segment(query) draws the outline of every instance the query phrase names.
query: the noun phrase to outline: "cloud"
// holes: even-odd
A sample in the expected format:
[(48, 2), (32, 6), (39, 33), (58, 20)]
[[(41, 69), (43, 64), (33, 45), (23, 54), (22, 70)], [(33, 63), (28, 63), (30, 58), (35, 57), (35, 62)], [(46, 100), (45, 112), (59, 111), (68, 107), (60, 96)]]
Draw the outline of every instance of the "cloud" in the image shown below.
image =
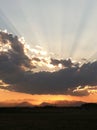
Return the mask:
[(62, 64), (62, 66), (70, 68), (71, 67), (75, 66), (79, 66), (79, 63), (77, 62), (73, 62), (70, 58), (68, 59), (64, 59), (66, 60), (60, 59), (62, 60), (55, 59), (51, 59), (51, 64), (56, 65)]
[[(31, 54), (31, 59), (26, 53), (24, 44), (23, 44), (19, 41), (18, 37), (8, 33), (0, 31), (0, 47), (1, 45), (0, 52), (0, 79), (3, 83), (1, 87), (2, 89), (6, 89), (12, 91), (23, 92), (33, 94), (64, 94), (82, 96), (88, 95), (91, 93), (90, 89), (92, 90), (92, 93), (97, 89), (93, 87), (97, 85), (97, 61), (91, 62), (87, 62), (81, 65), (81, 64), (77, 62), (73, 62), (71, 59), (61, 60), (54, 59), (46, 57), (43, 58), (44, 54), (45, 53), (38, 53), (38, 55), (34, 54), (34, 53), (39, 52), (35, 50), (33, 51), (35, 52)], [(44, 66), (47, 66), (49, 70), (53, 67), (54, 71), (49, 71), (47, 71), (47, 67), (45, 71), (39, 71), (35, 72), (34, 69), (37, 69), (38, 65), (40, 65), (41, 62), (41, 65), (45, 65), (42, 67), (45, 68)], [(64, 67), (56, 69), (57, 65), (60, 64)], [(91, 86), (91, 88), (83, 89), (86, 87), (85, 86)], [(7, 84), (5, 88), (4, 83)], [(77, 87), (80, 86), (80, 88)]]
[[(28, 67), (32, 66), (30, 64), (30, 60), (24, 53), (23, 44), (20, 43), (17, 36), (12, 36), (14, 35), (3, 32), (0, 32), (0, 42), (2, 46), (0, 47), (2, 47), (2, 51), (0, 53), (0, 62), (3, 63), (2, 61), (3, 61), (9, 64), (13, 64), (18, 66), (23, 65), (27, 67)], [(3, 52), (3, 49), (4, 45), (8, 45), (6, 44), (11, 44), (9, 45), (11, 49), (9, 49), (6, 53), (5, 49)]]

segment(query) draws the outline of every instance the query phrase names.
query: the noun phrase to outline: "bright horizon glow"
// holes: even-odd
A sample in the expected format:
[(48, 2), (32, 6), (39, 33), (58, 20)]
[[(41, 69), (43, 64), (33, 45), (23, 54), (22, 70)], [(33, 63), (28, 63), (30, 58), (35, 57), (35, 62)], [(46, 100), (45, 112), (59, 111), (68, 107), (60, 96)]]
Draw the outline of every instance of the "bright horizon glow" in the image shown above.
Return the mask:
[[(2, 91), (0, 88), (0, 98), (1, 96), (0, 102), (9, 103), (14, 103), (27, 102), (31, 103), (33, 105), (40, 105), (40, 104), (45, 102), (49, 103), (53, 103), (57, 101), (79, 101), (88, 102), (92, 102), (96, 103), (97, 101), (97, 96), (96, 94), (94, 95), (85, 96), (81, 97), (79, 96), (75, 97), (77, 96), (63, 95), (49, 95), (51, 94), (46, 95), (42, 95), (34, 94), (34, 95), (22, 93), (17, 92), (5, 91), (7, 90)], [(3, 95), (6, 94), (6, 97)]]

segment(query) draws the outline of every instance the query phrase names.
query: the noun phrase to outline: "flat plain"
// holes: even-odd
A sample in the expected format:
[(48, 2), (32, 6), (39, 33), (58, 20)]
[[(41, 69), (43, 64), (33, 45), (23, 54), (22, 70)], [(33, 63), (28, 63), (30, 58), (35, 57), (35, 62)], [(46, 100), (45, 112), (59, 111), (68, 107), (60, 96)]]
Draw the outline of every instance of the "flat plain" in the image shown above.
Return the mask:
[(97, 109), (91, 108), (70, 107), (40, 107), (30, 108), (26, 107), (24, 108), (20, 108), (14, 107), (16, 108), (0, 108), (0, 130), (85, 130), (97, 130)]

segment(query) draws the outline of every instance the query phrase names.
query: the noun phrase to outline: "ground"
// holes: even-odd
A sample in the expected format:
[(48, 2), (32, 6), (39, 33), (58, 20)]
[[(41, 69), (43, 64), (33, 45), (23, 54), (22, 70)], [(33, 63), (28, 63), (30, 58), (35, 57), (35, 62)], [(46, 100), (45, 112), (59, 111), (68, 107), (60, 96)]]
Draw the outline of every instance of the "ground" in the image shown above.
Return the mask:
[(70, 130), (68, 129), (73, 130), (97, 130), (97, 109), (79, 108), (71, 108), (73, 107), (67, 108), (63, 108), (49, 107), (46, 107), (42, 108), (0, 108), (0, 130)]

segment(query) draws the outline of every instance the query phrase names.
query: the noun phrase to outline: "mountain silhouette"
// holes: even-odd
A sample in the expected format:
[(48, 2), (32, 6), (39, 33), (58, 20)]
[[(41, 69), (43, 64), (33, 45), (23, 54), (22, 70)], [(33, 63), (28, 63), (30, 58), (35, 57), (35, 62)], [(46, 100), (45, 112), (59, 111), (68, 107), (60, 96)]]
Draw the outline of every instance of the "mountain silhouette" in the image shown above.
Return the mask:
[(53, 103), (44, 102), (39, 105), (42, 106), (53, 106), (60, 107), (64, 107), (77, 106), (82, 106), (80, 105), (85, 104), (85, 102), (79, 101), (69, 101), (65, 100), (61, 101), (63, 100), (59, 100)]

